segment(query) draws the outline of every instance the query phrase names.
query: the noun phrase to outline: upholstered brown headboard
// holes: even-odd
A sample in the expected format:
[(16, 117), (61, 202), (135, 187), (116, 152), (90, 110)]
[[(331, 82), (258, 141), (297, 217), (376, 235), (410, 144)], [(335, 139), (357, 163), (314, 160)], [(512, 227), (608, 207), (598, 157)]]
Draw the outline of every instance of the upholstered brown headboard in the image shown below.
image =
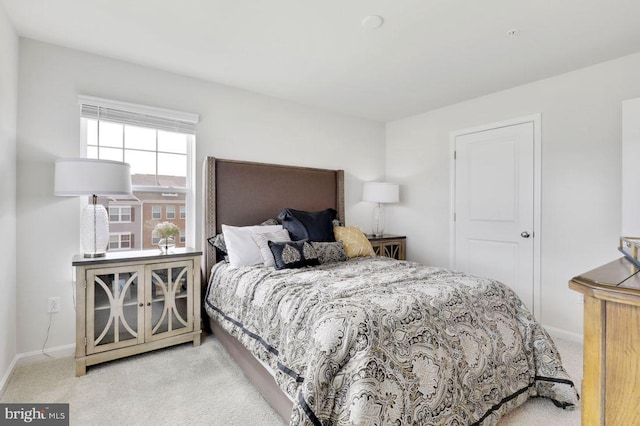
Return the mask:
[(293, 208), (298, 210), (315, 211), (331, 208), (337, 209), (339, 219), (344, 221), (344, 170), (332, 170), (217, 159), (213, 157), (207, 157), (204, 162), (203, 177), (204, 187), (203, 202), (203, 240), (202, 245), (205, 258), (202, 263), (206, 285), (211, 267), (215, 264), (216, 256), (215, 249), (207, 242), (207, 238), (221, 232), (221, 225), (245, 226), (258, 224), (270, 218), (275, 218), (285, 208)]

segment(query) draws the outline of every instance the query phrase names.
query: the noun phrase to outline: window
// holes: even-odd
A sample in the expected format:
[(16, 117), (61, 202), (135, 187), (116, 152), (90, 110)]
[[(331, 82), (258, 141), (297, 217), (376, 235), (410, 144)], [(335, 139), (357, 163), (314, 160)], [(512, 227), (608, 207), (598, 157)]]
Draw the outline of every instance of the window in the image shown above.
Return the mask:
[(120, 248), (131, 248), (131, 235), (129, 234), (121, 234), (120, 237)]
[(167, 205), (169, 206), (166, 206), (166, 219), (174, 219), (176, 218), (175, 211), (175, 206), (171, 205)]
[(109, 237), (109, 250), (113, 250), (130, 249), (132, 248), (131, 235), (130, 233), (121, 233), (117, 234), (111, 233)]
[(122, 223), (131, 222), (131, 206), (109, 206), (109, 222), (120, 222)]
[(179, 239), (180, 243), (185, 243), (186, 239), (185, 235), (185, 231), (184, 230), (180, 230), (180, 234)]
[[(132, 181), (134, 199), (131, 206), (116, 205), (114, 200), (107, 198), (99, 201), (108, 208), (110, 221), (119, 223), (117, 231), (129, 232), (133, 239), (140, 238), (138, 246), (143, 249), (153, 248), (158, 239), (152, 235), (154, 226), (162, 220), (162, 210), (165, 209), (165, 218), (186, 231), (184, 244), (195, 236), (195, 216), (185, 214), (194, 211), (195, 202), (194, 185), (194, 158), (195, 130), (198, 119), (197, 114), (186, 113), (79, 95), (81, 107), (81, 124), (83, 144), (88, 158), (106, 159), (126, 162), (131, 165)], [(119, 238), (117, 244), (120, 249), (128, 243)], [(177, 218), (175, 205), (180, 207), (180, 214)], [(123, 229), (126, 223), (130, 223), (130, 228)]]

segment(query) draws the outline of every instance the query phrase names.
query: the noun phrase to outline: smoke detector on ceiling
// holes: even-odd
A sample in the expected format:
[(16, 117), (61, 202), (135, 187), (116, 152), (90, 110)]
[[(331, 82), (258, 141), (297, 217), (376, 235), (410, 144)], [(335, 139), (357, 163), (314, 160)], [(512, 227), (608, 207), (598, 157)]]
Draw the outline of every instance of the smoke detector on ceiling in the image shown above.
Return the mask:
[(368, 29), (374, 29), (378, 28), (382, 25), (384, 21), (382, 17), (377, 15), (369, 15), (364, 18), (361, 23), (363, 28)]

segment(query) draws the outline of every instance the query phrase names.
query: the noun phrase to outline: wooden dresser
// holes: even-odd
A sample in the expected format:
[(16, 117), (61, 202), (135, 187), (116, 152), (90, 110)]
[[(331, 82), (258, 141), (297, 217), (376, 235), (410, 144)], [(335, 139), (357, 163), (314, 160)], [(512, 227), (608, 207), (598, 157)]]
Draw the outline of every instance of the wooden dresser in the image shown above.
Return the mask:
[(626, 259), (622, 258), (571, 279), (568, 286), (584, 295), (584, 360), (581, 405), (582, 406), (582, 426), (597, 425), (615, 426), (620, 425), (640, 425), (640, 278), (639, 269)]

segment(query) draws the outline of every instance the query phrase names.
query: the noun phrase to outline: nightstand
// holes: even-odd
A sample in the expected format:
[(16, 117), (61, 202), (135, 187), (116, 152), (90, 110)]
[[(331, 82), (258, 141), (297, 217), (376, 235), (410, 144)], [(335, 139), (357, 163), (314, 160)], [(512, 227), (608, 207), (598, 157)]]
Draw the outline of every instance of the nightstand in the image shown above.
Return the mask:
[(377, 256), (384, 256), (401, 260), (405, 260), (406, 258), (405, 250), (406, 236), (401, 236), (385, 234), (378, 237), (371, 235), (367, 235), (368, 238)]
[(111, 252), (100, 258), (85, 258), (81, 255), (75, 255), (71, 264), (75, 267), (76, 279), (76, 376), (84, 375), (88, 366), (193, 340), (194, 347), (199, 345), (201, 336), (200, 281), (200, 259), (203, 252), (188, 248), (179, 248), (168, 254), (161, 254), (159, 250)]

